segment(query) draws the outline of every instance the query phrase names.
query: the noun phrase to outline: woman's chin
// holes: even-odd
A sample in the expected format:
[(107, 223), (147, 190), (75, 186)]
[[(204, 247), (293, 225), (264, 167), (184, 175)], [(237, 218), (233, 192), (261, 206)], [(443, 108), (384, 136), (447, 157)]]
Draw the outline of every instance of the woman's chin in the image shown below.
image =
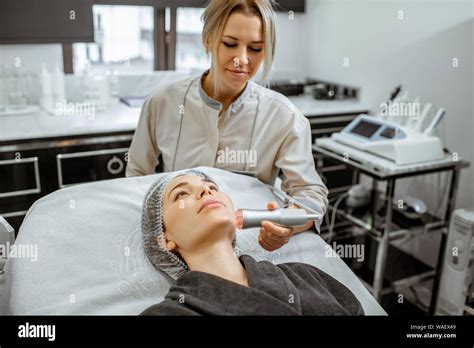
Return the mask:
[(243, 89), (248, 81), (248, 80), (247, 76), (246, 78), (240, 78), (236, 79), (232, 78), (226, 78), (225, 80), (225, 84), (226, 84), (228, 88), (235, 90), (239, 90)]
[(228, 214), (224, 214), (216, 211), (216, 212), (211, 215), (213, 216), (208, 216), (208, 217), (205, 222), (203, 221), (206, 228), (214, 230), (218, 229), (219, 230), (235, 230), (235, 216), (231, 216)]

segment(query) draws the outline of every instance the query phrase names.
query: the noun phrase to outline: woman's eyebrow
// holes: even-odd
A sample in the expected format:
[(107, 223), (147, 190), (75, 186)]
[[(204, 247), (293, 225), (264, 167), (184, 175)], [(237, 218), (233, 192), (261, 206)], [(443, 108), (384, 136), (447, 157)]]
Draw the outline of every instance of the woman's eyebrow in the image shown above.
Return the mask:
[(178, 184), (172, 189), (170, 191), (168, 195), (168, 200), (169, 198), (170, 197), (172, 192), (176, 189), (182, 186), (188, 185), (190, 183), (186, 181), (184, 182), (182, 182)]
[(216, 186), (218, 188), (220, 187), (215, 182), (210, 180), (202, 179), (203, 182), (207, 182), (212, 184)]
[[(239, 41), (239, 39), (235, 37), (228, 35), (223, 35), (223, 37), (227, 37), (237, 41)], [(263, 43), (263, 41), (253, 41), (250, 43), (259, 44)]]

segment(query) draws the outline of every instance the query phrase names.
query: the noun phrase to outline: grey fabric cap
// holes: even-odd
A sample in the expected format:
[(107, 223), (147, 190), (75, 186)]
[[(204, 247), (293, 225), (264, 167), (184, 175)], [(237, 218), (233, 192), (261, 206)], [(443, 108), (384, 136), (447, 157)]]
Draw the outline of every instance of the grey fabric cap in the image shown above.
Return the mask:
[[(203, 172), (195, 169), (189, 169), (168, 174), (162, 177), (152, 184), (146, 194), (142, 212), (142, 219), (141, 223), (142, 235), (145, 253), (155, 268), (162, 271), (175, 280), (185, 273), (189, 270), (183, 258), (177, 253), (166, 250), (166, 242), (163, 229), (163, 194), (169, 182), (180, 176), (189, 175), (195, 175), (203, 178), (211, 182), (215, 183), (213, 179)], [(235, 247), (235, 236), (232, 243), (238, 255), (238, 251)]]

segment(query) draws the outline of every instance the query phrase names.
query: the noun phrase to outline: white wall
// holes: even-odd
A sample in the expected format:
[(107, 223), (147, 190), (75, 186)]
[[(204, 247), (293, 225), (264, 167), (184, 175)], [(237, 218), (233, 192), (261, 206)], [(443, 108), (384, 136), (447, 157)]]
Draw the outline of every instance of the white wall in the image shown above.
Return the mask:
[(309, 55), (307, 43), (304, 39), (308, 26), (308, 14), (295, 13), (293, 17), (283, 12), (276, 12), (276, 50), (270, 78), (275, 79), (303, 79), (307, 77), (308, 73)]
[[(472, 167), (462, 172), (457, 206), (474, 209), (474, 161), (473, 66), (473, 2), (469, 0), (376, 0), (307, 0), (307, 31), (309, 35), (305, 37), (307, 50), (310, 58), (307, 65), (308, 75), (322, 79), (361, 86), (361, 99), (370, 105), (373, 111), (377, 110), (382, 102), (386, 101), (392, 89), (399, 83), (414, 96), (419, 95), (422, 101), (431, 101), (434, 105), (447, 109), (442, 133), (447, 147), (472, 163)], [(447, 180), (435, 176), (422, 180), (406, 180), (405, 185), (400, 185), (400, 189), (409, 189), (411, 194), (427, 200), (434, 211), (440, 198), (438, 187)], [(343, 67), (343, 60), (346, 56), (349, 60), (349, 67)], [(457, 68), (453, 67), (453, 58), (457, 58), (460, 64)], [(403, 11), (403, 19), (399, 19), (399, 11)]]

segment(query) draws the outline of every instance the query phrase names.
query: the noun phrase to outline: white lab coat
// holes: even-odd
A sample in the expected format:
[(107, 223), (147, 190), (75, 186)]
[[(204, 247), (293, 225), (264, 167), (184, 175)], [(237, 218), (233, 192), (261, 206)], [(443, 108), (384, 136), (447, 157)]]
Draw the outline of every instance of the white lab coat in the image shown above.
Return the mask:
[(222, 107), (221, 103), (210, 98), (202, 87), (202, 79), (203, 75), (159, 86), (147, 97), (142, 108), (140, 119), (131, 144), (126, 172), (127, 176), (154, 174), (160, 153), (163, 159), (163, 168), (165, 172), (200, 166), (208, 166), (233, 171), (253, 171), (263, 183), (273, 184), (280, 170), (282, 181), (281, 188), (291, 196), (301, 200), (309, 206), (324, 214), (326, 208), (328, 191), (316, 171), (312, 151), (311, 134), (309, 121), (285, 96), (250, 81), (242, 93), (220, 117), (219, 114)]

